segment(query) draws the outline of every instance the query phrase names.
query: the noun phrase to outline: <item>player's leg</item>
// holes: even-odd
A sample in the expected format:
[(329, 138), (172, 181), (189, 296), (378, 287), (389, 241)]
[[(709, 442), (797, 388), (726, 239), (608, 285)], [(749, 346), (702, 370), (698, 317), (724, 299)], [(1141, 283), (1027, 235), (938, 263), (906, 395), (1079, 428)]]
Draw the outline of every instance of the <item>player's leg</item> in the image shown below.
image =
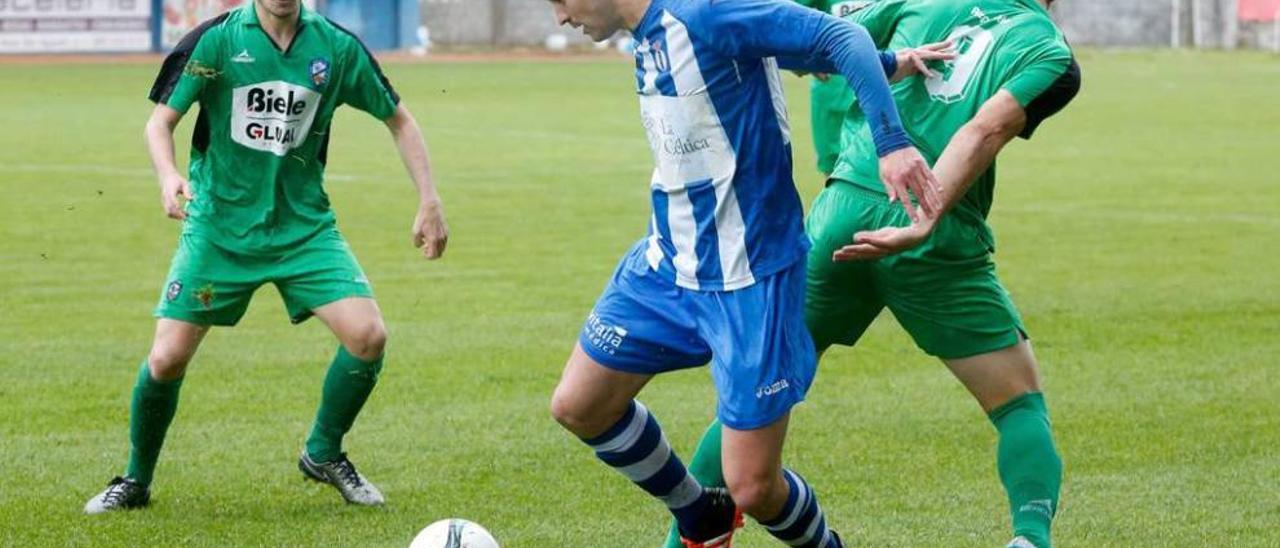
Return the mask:
[(1050, 530), (1058, 505), (1063, 466), (1054, 442), (1048, 412), (1038, 378), (1036, 363), (1029, 341), (1023, 340), (1014, 346), (981, 355), (945, 361), (949, 368), (974, 396), (998, 432), (997, 469), (1009, 500), (1014, 536), (1037, 548), (1047, 548), (1051, 545)]
[(324, 463), (339, 460), (343, 456), (342, 442), (375, 387), (383, 365), (386, 330), (379, 308), (373, 298), (349, 297), (315, 308), (314, 313), (334, 334), (340, 343), (328, 368), (323, 385), (320, 403), (306, 446), (306, 454), (313, 462)]
[(1051, 521), (1056, 512), (1063, 465), (1054, 444), (1034, 358), (1017, 310), (996, 275), (987, 245), (980, 236), (986, 230), (951, 215), (944, 218), (929, 241), (917, 249), (877, 263), (890, 309), (923, 351), (942, 359), (978, 400), (998, 432), (997, 467), (1008, 497), (1015, 535), (1038, 548), (1048, 548)]
[[(873, 228), (878, 219), (866, 218), (866, 210), (853, 196), (847, 195), (848, 185), (835, 184), (821, 192), (810, 209), (806, 230), (813, 244), (808, 255), (806, 267), (805, 322), (820, 356), (832, 344), (852, 345), (857, 341), (885, 306), (876, 295), (868, 266), (863, 263), (834, 263), (831, 258), (834, 251), (847, 243), (854, 232), (866, 228)], [(690, 470), (703, 486), (722, 486), (724, 481), (721, 466), (721, 426), (718, 420), (712, 423), (701, 439), (690, 463)], [(673, 523), (666, 548), (681, 548), (678, 534)]]
[(252, 265), (241, 264), (237, 258), (220, 250), (205, 238), (192, 234), (182, 234), (155, 313), (158, 319), (152, 346), (146, 360), (140, 367), (132, 394), (130, 417), (130, 455), (125, 475), (112, 480), (107, 489), (86, 503), (85, 512), (96, 513), (145, 505), (149, 500), (149, 489), (167, 431), (175, 415), (182, 381), (187, 367), (209, 329), (212, 325), (233, 326), (242, 317), (258, 284), (253, 278)]
[[(715, 541), (723, 535), (732, 535), (735, 508), (724, 490), (703, 490), (671, 448), (654, 415), (634, 397), (654, 374), (704, 364), (710, 359), (710, 351), (698, 338), (695, 318), (684, 291), (647, 270), (633, 271), (625, 257), (586, 321), (551, 401), (551, 412), (556, 420), (590, 447), (598, 458), (667, 506), (687, 537), (700, 542)], [(636, 247), (631, 254), (643, 253), (644, 247)]]
[(327, 370), (315, 419), (297, 466), (306, 478), (333, 485), (347, 502), (364, 505), (381, 505), (385, 499), (379, 490), (357, 471), (343, 450), (343, 441), (374, 389), (383, 368), (386, 328), (368, 281), (346, 242), (336, 230), (325, 231), (298, 245), (285, 259), (273, 266), (272, 277), (281, 294), (292, 323), (300, 323), (314, 314), (333, 332), (339, 343)]
[(840, 546), (839, 537), (828, 529), (816, 497), (800, 475), (783, 469), (781, 459), (791, 408), (804, 399), (816, 372), (816, 351), (803, 319), (806, 284), (805, 263), (801, 263), (760, 279), (752, 286), (735, 291), (699, 295), (701, 333), (715, 354), (712, 371), (719, 397), (717, 414), (722, 424), (722, 460), (724, 479), (737, 506), (765, 526), (770, 534), (789, 545), (827, 548)]
[(176, 413), (181, 385), (186, 368), (209, 327), (176, 320), (161, 318), (157, 322), (153, 344), (147, 358), (140, 366), (132, 393), (130, 409), (130, 450), (125, 475), (113, 479), (105, 490), (89, 500), (85, 507), (86, 512), (92, 514), (115, 510), (142, 507), (149, 503), (151, 482), (168, 429)]
[(724, 474), (735, 503), (747, 514), (752, 516), (773, 536), (789, 546), (821, 548), (833, 548), (842, 546), (838, 536), (827, 527), (824, 515), (813, 490), (801, 476), (782, 467), (781, 456), (786, 434), (789, 416), (784, 416), (772, 424), (754, 430), (736, 430), (730, 427), (723, 428)]
[[(699, 440), (694, 454), (690, 461), (688, 468), (690, 473), (699, 484), (705, 487), (725, 487), (722, 464), (722, 426), (719, 420), (713, 420)], [(683, 544), (680, 539), (678, 524), (673, 520), (670, 526), (665, 546), (669, 548), (682, 548)]]
[(582, 344), (576, 344), (551, 401), (551, 413), (557, 421), (591, 448), (602, 462), (618, 471), (642, 489), (665, 504), (688, 537), (701, 541), (712, 540), (721, 534), (720, 525), (707, 518), (707, 513), (717, 501), (698, 484), (672, 449), (654, 415), (634, 397), (653, 376), (614, 369), (602, 365), (584, 351)]

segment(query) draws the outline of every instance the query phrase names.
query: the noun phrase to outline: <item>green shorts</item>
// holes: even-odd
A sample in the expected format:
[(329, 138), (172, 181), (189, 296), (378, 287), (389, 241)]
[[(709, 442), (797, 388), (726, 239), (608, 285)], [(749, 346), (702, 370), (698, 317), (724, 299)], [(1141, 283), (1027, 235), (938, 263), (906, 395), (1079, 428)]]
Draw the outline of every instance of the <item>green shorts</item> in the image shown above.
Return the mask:
[(156, 317), (180, 320), (200, 325), (233, 326), (244, 314), (256, 289), (267, 282), (275, 284), (282, 297), (291, 321), (298, 324), (310, 317), (314, 309), (347, 297), (373, 297), (372, 291), (362, 270), (341, 235), (335, 230), (324, 231), (285, 253), (266, 255), (248, 255), (230, 251), (216, 245), (205, 236), (189, 233), (182, 233), (155, 313)]
[(818, 170), (824, 174), (832, 174), (841, 151), (841, 141), (843, 121), (853, 101), (853, 94), (843, 77), (833, 75), (825, 82), (815, 80), (811, 88), (811, 123)]
[(806, 322), (820, 352), (833, 344), (853, 345), (886, 306), (923, 351), (945, 360), (970, 357), (1014, 346), (1026, 332), (1010, 296), (998, 280), (989, 245), (980, 237), (985, 229), (952, 213), (942, 218), (931, 238), (913, 250), (874, 261), (835, 263), (831, 258), (834, 251), (851, 242), (854, 232), (910, 224), (905, 212), (899, 203), (890, 204), (885, 196), (834, 179), (816, 198), (805, 227), (813, 245), (807, 260)]

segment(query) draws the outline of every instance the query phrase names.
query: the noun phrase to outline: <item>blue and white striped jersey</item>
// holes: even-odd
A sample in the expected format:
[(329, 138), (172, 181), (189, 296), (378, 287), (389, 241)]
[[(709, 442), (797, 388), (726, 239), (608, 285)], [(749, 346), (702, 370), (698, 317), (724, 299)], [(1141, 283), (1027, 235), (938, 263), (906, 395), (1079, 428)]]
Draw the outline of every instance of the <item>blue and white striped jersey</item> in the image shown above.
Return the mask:
[(776, 57), (811, 61), (840, 69), (858, 93), (860, 104), (887, 122), (876, 137), (883, 154), (909, 145), (891, 101), (880, 57), (862, 28), (784, 0), (654, 0), (633, 32), (636, 42), (636, 81), (642, 120), (655, 162), (651, 183), (653, 213), (646, 252), (633, 258), (630, 268), (654, 270), (684, 288), (708, 291), (728, 291), (743, 288), (802, 259), (809, 245), (802, 226), (803, 208), (792, 177), (791, 136)]

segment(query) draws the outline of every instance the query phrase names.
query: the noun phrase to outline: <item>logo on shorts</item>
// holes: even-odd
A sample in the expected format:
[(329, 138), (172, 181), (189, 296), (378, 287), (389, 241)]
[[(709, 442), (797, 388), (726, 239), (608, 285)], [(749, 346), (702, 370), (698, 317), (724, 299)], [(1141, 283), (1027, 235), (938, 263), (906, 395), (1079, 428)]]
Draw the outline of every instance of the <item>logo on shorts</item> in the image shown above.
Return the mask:
[(197, 290), (194, 295), (196, 299), (206, 310), (211, 308), (212, 302), (215, 296), (215, 292), (212, 284), (210, 283)]
[(310, 62), (309, 68), (312, 82), (317, 87), (322, 87), (329, 81), (329, 62), (323, 58), (316, 58)]
[(766, 386), (763, 386), (757, 389), (756, 396), (759, 400), (768, 396), (772, 396), (786, 389), (790, 386), (787, 380), (783, 379)]
[(165, 299), (170, 302), (174, 301), (181, 293), (183, 286), (182, 281), (174, 280), (168, 284), (165, 294)]
[(624, 341), (628, 331), (620, 326), (605, 324), (597, 314), (593, 311), (589, 315), (583, 329), (585, 335), (589, 342), (596, 348), (613, 356)]

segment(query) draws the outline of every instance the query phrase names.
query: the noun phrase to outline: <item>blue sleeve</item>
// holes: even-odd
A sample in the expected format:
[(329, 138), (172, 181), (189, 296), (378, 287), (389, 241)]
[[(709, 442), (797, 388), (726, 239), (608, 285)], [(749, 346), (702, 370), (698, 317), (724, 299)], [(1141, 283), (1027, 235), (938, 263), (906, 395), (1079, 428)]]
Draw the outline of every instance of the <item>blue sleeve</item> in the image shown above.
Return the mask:
[(868, 33), (860, 26), (785, 0), (704, 0), (698, 14), (698, 24), (705, 32), (699, 33), (724, 55), (736, 58), (756, 58), (779, 57), (787, 60), (788, 64), (797, 59), (806, 66), (817, 67), (825, 61), (830, 72), (844, 76), (855, 93), (860, 108), (866, 115), (880, 156), (912, 145), (902, 125), (886, 78), (882, 59)]
[[(807, 59), (802, 57), (780, 56), (777, 60), (780, 68), (794, 71), (831, 74), (838, 72), (839, 68), (826, 59)], [(897, 72), (898, 64), (895, 51), (886, 50), (879, 53), (880, 61), (887, 78)]]

